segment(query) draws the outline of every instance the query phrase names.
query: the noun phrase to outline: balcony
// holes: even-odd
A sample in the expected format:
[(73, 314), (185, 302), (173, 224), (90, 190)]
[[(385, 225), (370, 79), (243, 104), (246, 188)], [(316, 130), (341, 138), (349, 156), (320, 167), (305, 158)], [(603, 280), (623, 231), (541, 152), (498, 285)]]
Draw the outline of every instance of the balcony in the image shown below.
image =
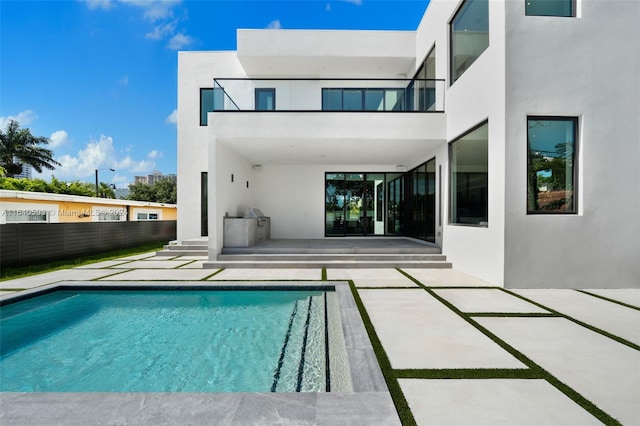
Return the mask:
[(265, 79), (221, 78), (214, 80), (209, 105), (203, 105), (204, 109), (211, 111), (250, 111), (273, 112), (367, 112), (371, 113), (390, 112), (420, 113), (435, 112), (444, 112), (445, 80), (409, 79)]
[(416, 157), (446, 141), (446, 115), (444, 111), (444, 80), (349, 79), (234, 79), (214, 79), (214, 87), (209, 93), (209, 99), (203, 96), (202, 111), (211, 111), (203, 116), (216, 141), (226, 144), (253, 164), (367, 164), (386, 165), (410, 164)]

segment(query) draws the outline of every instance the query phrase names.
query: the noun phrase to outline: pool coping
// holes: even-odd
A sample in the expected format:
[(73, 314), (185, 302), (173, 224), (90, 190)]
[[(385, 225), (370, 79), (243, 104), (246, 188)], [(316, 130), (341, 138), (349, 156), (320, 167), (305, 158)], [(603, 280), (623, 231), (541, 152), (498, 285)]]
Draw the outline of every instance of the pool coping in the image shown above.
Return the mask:
[(400, 421), (375, 354), (347, 281), (332, 281), (206, 282), (119, 282), (99, 283), (87, 281), (63, 281), (11, 294), (0, 296), (0, 306), (62, 289), (117, 290), (151, 289), (164, 290), (176, 289), (214, 290), (247, 289), (272, 290), (286, 289), (307, 290), (334, 290), (338, 298), (346, 349), (354, 392), (290, 393), (117, 393), (0, 392), (0, 423), (5, 424), (172, 424), (178, 423), (234, 425), (247, 424), (358, 424), (399, 425)]

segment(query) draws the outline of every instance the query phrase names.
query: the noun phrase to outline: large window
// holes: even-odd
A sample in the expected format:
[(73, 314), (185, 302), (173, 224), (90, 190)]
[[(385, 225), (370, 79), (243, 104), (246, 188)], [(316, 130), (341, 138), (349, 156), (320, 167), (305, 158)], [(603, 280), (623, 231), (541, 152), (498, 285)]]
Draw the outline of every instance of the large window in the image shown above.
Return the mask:
[(578, 119), (574, 117), (527, 117), (528, 133), (527, 137), (528, 149), (527, 209), (528, 213), (576, 213), (576, 172), (575, 161)]
[(271, 111), (275, 110), (275, 88), (255, 88), (255, 110), (260, 111)]
[(455, 15), (450, 25), (451, 38), (451, 83), (455, 82), (483, 52), (489, 45), (489, 13), (488, 0), (466, 0)]
[[(405, 110), (405, 89), (401, 88), (322, 88), (322, 111), (400, 111)], [(408, 110), (415, 110), (411, 108)]]
[(545, 16), (568, 17), (575, 17), (575, 0), (525, 0), (525, 16)]
[(206, 126), (208, 121), (208, 113), (210, 112), (224, 109), (224, 92), (222, 88), (200, 88), (200, 126)]
[(449, 147), (450, 169), (451, 173), (450, 182), (450, 223), (458, 224), (488, 226), (488, 123), (484, 122), (451, 143)]
[(417, 99), (418, 105), (415, 107), (420, 111), (430, 111), (435, 110), (435, 78), (436, 80), (435, 71), (435, 46), (433, 46), (423, 63), (416, 73), (414, 77), (418, 91), (418, 95)]

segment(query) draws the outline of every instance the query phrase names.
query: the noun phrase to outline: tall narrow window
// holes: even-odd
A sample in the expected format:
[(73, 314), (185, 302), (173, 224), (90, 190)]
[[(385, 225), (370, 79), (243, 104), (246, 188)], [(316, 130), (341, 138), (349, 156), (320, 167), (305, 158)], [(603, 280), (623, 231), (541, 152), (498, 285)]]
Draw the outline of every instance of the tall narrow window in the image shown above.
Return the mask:
[(528, 149), (527, 209), (528, 213), (576, 213), (576, 172), (575, 161), (578, 119), (574, 117), (527, 117), (528, 133), (527, 137)]
[(575, 0), (525, 0), (525, 16), (545, 16), (568, 17), (575, 17)]
[(488, 123), (485, 122), (454, 141), (449, 146), (450, 170), (451, 170), (450, 185), (451, 210), (450, 223), (455, 224), (461, 224), (487, 226), (488, 222)]
[(451, 53), (451, 62), (450, 66), (451, 74), (450, 78), (452, 83), (456, 81), (482, 53), (489, 45), (489, 11), (488, 0), (466, 0), (455, 15), (450, 25)]
[(213, 111), (224, 110), (224, 93), (223, 88), (200, 88), (200, 126), (206, 126), (208, 122), (208, 113)]
[(260, 111), (271, 111), (275, 110), (275, 88), (255, 88), (255, 110)]
[(201, 172), (200, 193), (200, 214), (201, 236), (208, 236), (208, 172)]
[(435, 46), (433, 46), (426, 58), (414, 76), (415, 85), (414, 86), (418, 92), (416, 99), (417, 103), (416, 107), (418, 111), (430, 111), (435, 110)]

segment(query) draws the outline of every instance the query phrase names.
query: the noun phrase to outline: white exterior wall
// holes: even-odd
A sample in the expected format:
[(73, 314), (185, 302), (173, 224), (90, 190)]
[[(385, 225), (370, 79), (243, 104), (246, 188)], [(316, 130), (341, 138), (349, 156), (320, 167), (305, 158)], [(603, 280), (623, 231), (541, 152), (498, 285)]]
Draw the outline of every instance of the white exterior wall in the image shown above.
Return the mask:
[(264, 166), (254, 172), (254, 179), (256, 183), (254, 193), (255, 207), (259, 208), (265, 215), (271, 217), (271, 238), (288, 238), (316, 239), (325, 237), (325, 172), (352, 172), (356, 173), (371, 172), (397, 172), (388, 165), (360, 165), (356, 166), (334, 165), (310, 165), (304, 166), (282, 165), (280, 166)]
[(235, 52), (179, 52), (178, 59), (178, 111), (177, 134), (178, 145), (177, 154), (177, 173), (180, 177), (177, 184), (178, 204), (177, 239), (181, 241), (186, 239), (200, 237), (201, 232), (200, 205), (200, 188), (201, 172), (209, 170), (207, 149), (209, 135), (207, 126), (200, 126), (200, 88), (213, 88), (213, 77), (246, 77), (239, 63)]
[[(505, 163), (504, 154), (505, 141), (504, 128), (505, 98), (504, 77), (504, 2), (490, 1), (489, 8), (490, 37), (489, 46), (454, 84), (448, 87), (445, 96), (447, 123), (447, 141), (452, 141), (483, 121), (488, 120), (489, 138), (489, 209), (488, 213), (489, 223), (488, 228), (449, 224), (449, 180), (448, 147), (444, 143), (437, 153), (437, 163), (443, 165), (442, 183), (443, 187), (442, 250), (456, 268), (497, 285), (503, 285), (504, 221), (504, 190), (505, 180), (504, 167)], [(435, 43), (436, 51), (436, 77), (446, 76), (449, 85), (449, 23), (462, 2), (444, 0), (431, 2), (417, 32), (417, 57), (423, 59)]]
[[(506, 216), (505, 284), (510, 287), (640, 287), (640, 130), (640, 1), (578, 0), (581, 16), (577, 18), (530, 17), (524, 16), (524, 2), (507, 2), (507, 48), (506, 52), (507, 122), (506, 170), (508, 176)], [(579, 116), (578, 153), (578, 215), (527, 215), (526, 211), (527, 115)]]

